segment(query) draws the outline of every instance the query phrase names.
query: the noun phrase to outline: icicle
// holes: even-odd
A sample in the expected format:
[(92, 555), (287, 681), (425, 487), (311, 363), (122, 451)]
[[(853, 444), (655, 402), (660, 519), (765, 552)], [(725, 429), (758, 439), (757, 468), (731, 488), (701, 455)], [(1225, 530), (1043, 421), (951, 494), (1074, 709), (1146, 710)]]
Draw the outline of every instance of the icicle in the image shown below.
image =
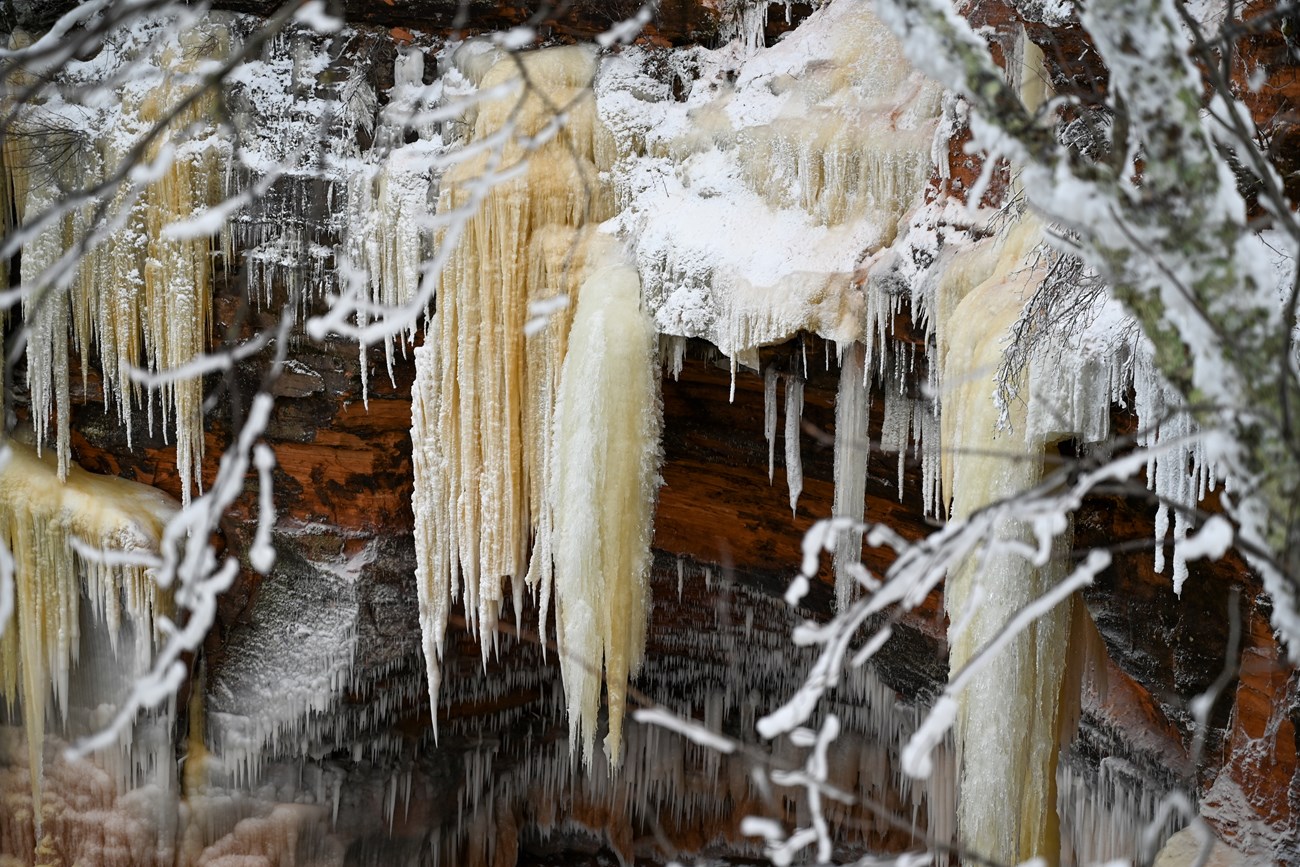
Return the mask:
[[(15, 617), (0, 639), (0, 692), (8, 706), (22, 705), (36, 827), (39, 840), (43, 736), (51, 698), (64, 721), (69, 710), (68, 677), (79, 641), (79, 600), (85, 591), (97, 616), (109, 627), (128, 621), (133, 627), (138, 649), (147, 660), (153, 634), (153, 615), (162, 606), (150, 573), (142, 566), (85, 561), (73, 548), (74, 539), (104, 551), (155, 551), (165, 525), (176, 508), (170, 499), (154, 489), (128, 481), (90, 474), (73, 465), (68, 468), (66, 482), (59, 482), (57, 467), (16, 442), (6, 443), (7, 460), (0, 470), (0, 536), (14, 559)], [(143, 659), (116, 663), (127, 671), (144, 671)]]
[(340, 775), (334, 778), (331, 788), (330, 804), (331, 814), (331, 828), (336, 830), (337, 826), (339, 809), (341, 798), (341, 792), (344, 778)]
[(687, 344), (686, 338), (678, 336), (669, 336), (665, 338), (669, 341), (670, 349), (669, 355), (670, 361), (670, 371), (675, 381), (679, 381), (681, 372), (684, 366), (685, 356)]
[[(627, 117), (627, 95), (612, 89), (600, 109), (612, 119), (625, 159), (614, 165), (615, 181), (638, 217), (630, 224), (648, 305), (664, 333), (704, 338), (741, 363), (758, 347), (783, 341), (803, 330), (843, 343), (866, 339), (862, 289), (854, 274), (865, 253), (874, 254), (894, 241), (902, 217), (917, 203), (931, 172), (929, 157), (941, 103), (941, 89), (910, 69), (891, 31), (863, 4), (823, 4), (815, 25), (766, 50), (752, 73), (742, 73), (735, 88), (718, 88), (716, 98), (681, 105), (680, 122), (668, 98), (644, 118), (672, 118), (670, 124)], [(643, 182), (660, 172), (680, 178), (671, 190)], [(681, 172), (680, 167), (708, 152), (710, 170)]]
[(398, 785), (398, 779), (396, 774), (391, 774), (385, 784), (385, 790), (383, 802), (383, 816), (389, 835), (392, 835), (396, 812), (396, 804)]
[(854, 581), (848, 567), (860, 561), (862, 545), (861, 525), (865, 512), (867, 468), (870, 454), (869, 421), (870, 396), (865, 375), (865, 349), (861, 343), (852, 343), (842, 353), (840, 379), (836, 405), (836, 425), (834, 447), (834, 500), (833, 511), (836, 518), (848, 518), (854, 526), (844, 531), (837, 540), (834, 557), (837, 611), (845, 611), (854, 594)]
[(778, 375), (774, 366), (768, 366), (764, 376), (764, 435), (768, 444), (768, 455), (769, 485), (773, 482), (774, 476), (776, 431), (777, 427), (777, 409), (776, 396)]
[(1181, 591), (1188, 576), (1188, 569), (1183, 546), (1187, 536), (1188, 522), (1184, 512), (1179, 510), (1174, 517), (1172, 579), (1173, 589), (1176, 595), (1181, 596)]
[(788, 375), (785, 381), (785, 396), (786, 400), (785, 413), (785, 461), (790, 505), (793, 516), (797, 516), (797, 504), (803, 485), (802, 459), (800, 446), (803, 405), (804, 380), (796, 375)]
[(635, 270), (621, 263), (618, 250), (603, 251), (581, 291), (557, 397), (554, 433), (557, 462), (552, 498), (556, 516), (554, 549), (560, 658), (569, 708), (571, 743), (578, 745), (589, 770), (600, 694), (600, 666), (603, 658), (609, 713), (605, 752), (612, 770), (622, 761), (622, 721), (627, 680), (639, 668), (645, 644), (652, 525), (658, 473), (660, 412), (652, 326), (640, 306), (639, 282)]
[(896, 383), (886, 384), (884, 419), (882, 425), (881, 450), (897, 452), (897, 481), (899, 502), (903, 500), (905, 461), (911, 425), (913, 409), (913, 402), (900, 392)]
[(1168, 529), (1169, 509), (1165, 503), (1161, 503), (1157, 508), (1155, 519), (1154, 569), (1158, 574), (1165, 570), (1165, 546)]

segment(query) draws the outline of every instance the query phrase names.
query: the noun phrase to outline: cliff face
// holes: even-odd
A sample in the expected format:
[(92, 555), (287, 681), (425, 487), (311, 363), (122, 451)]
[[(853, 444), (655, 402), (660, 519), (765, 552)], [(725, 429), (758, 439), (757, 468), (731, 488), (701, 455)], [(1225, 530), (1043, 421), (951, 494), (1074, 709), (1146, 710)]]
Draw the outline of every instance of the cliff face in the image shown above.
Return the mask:
[[(246, 562), (257, 531), (257, 476), (222, 522), (222, 545), (243, 563), (175, 705), (187, 763), (208, 749), (263, 783), (197, 778), (187, 792), (196, 815), (206, 808), (210, 851), (332, 863), (535, 863), (667, 860), (686, 852), (744, 859), (761, 850), (738, 826), (747, 813), (795, 817), (791, 790), (769, 786), (752, 755), (721, 756), (649, 726), (630, 725), (623, 769), (611, 780), (602, 766), (589, 776), (571, 760), (551, 623), (539, 625), (530, 603), (519, 626), (507, 605), (489, 661), (464, 633), (463, 611), (452, 616), (434, 742), (416, 602), (410, 395), (416, 374), (409, 346), (387, 373), (378, 347), (362, 362), (354, 344), (294, 338), (265, 440), (275, 452), (276, 565), (263, 577)], [(780, 371), (777, 407), (794, 378), (803, 383), (800, 423), (777, 423), (770, 482), (764, 375), (733, 363), (702, 339), (687, 342), (680, 371), (663, 370), (663, 481), (655, 516), (646, 666), (633, 684), (633, 700), (663, 703), (743, 741), (754, 741), (754, 718), (789, 697), (813, 661), (787, 638), (803, 617), (824, 621), (833, 613), (834, 577), (828, 557), (799, 609), (783, 600), (809, 527), (834, 509), (837, 358), (825, 339), (807, 333), (760, 350), (757, 367)], [(1065, 822), (1120, 827), (1170, 787), (1187, 790), (1224, 840), (1296, 864), (1300, 821), (1300, 680), (1268, 625), (1268, 599), (1239, 557), (1194, 564), (1179, 598), (1152, 565), (1150, 502), (1095, 497), (1076, 516), (1073, 547), (1110, 546), (1115, 562), (1083, 596), (1105, 653), (1106, 688), (1085, 696), (1079, 730), (1065, 762)], [(950, 755), (928, 784), (902, 776), (897, 751), (947, 677), (947, 624), (939, 590), (897, 623), (873, 670), (853, 677), (832, 699), (850, 733), (835, 746), (833, 780), (870, 803), (828, 808), (843, 852), (904, 851), (924, 835), (951, 836), (953, 769)], [(179, 498), (183, 486), (174, 451), (139, 412), (130, 448), (119, 417), (101, 405), (94, 368), (71, 393), (72, 456), (85, 468), (150, 484)], [(886, 400), (875, 394), (869, 410), (865, 513), (911, 541), (930, 533), (921, 463), (886, 448)], [(205, 484), (210, 486), (271, 360), (268, 352), (204, 383)], [(1276, 32), (1256, 33), (1240, 75), (1262, 67), (1270, 84), (1251, 106), (1285, 164), (1295, 124), (1285, 110), (1292, 66)], [(439, 34), (456, 26), (454, 3), (344, 3), (348, 19), (374, 26), (385, 52), (416, 30)], [(1073, 65), (1086, 46), (1081, 33), (1027, 22), (1060, 91), (1097, 89), (1105, 74)], [(216, 341), (245, 341), (277, 320), (242, 303), (249, 275), (233, 268), (215, 288)], [(712, 39), (728, 18), (707, 3), (663, 3), (647, 39), (660, 45)], [(546, 15), (540, 33), (555, 39), (584, 39), (623, 14), (604, 4), (581, 4)], [(949, 138), (949, 165), (929, 179), (925, 198), (964, 197), (980, 173), (958, 130)], [(912, 360), (903, 389), (919, 400), (927, 381), (926, 338), (904, 312), (892, 320), (891, 350)], [(525, 22), (534, 10), (518, 4), (473, 4), (469, 26), (489, 30)], [(1021, 23), (1008, 4), (982, 3), (974, 13), (1007, 51)], [(75, 806), (51, 821), (65, 858), (87, 845)], [(0, 850), (25, 859), (35, 846), (18, 813), (0, 826)], [(787, 490), (786, 434), (798, 430), (803, 492), (792, 515)], [(1200, 756), (1190, 702), (1218, 680), (1220, 688)], [(868, 545), (862, 563), (882, 575), (893, 558)], [(48, 6), (12, 3), (19, 20), (35, 25)], [(112, 791), (97, 791), (92, 808), (123, 807)], [(22, 387), (11, 397), (20, 417), (31, 413)], [(797, 751), (785, 750), (772, 763), (792, 767)], [(265, 14), (263, 5), (232, 3), (227, 8)], [(784, 29), (774, 9), (766, 39)], [(1116, 409), (1116, 430), (1134, 422)], [(684, 345), (664, 346), (666, 363)], [(794, 4), (793, 24), (810, 11)]]
[[(277, 453), (278, 567), (268, 578), (247, 570), (221, 601), (221, 620), (206, 644), (200, 687), (246, 684), (231, 710), (265, 715), (267, 671), (309, 670), (328, 656), (291, 638), (304, 628), (351, 635), (355, 648), (342, 703), (323, 713), (356, 744), (386, 738), (400, 745), (385, 759), (355, 764), (346, 750), (328, 749), (326, 761), (349, 768), (343, 798), (357, 838), (377, 846), (385, 831), (365, 827), (393, 765), (413, 775), (410, 813), (395, 826), (395, 840), (417, 851), (424, 833), (453, 812), (471, 760), (488, 740), (499, 782), (478, 780), (474, 799), (508, 809), (514, 823), (490, 832), (502, 837), (517, 833), (526, 856), (610, 846), (622, 855), (664, 856), (664, 843), (646, 830), (658, 821), (671, 844), (686, 851), (747, 852), (737, 824), (744, 812), (714, 777), (687, 788), (697, 814), (685, 820), (681, 801), (614, 810), (580, 778), (545, 793), (562, 805), (553, 816), (533, 812), (547, 772), (528, 765), (537, 744), (563, 739), (565, 724), (553, 655), (543, 663), (527, 615), (523, 642), (503, 636), (501, 656), (481, 671), (477, 646), (462, 635), (451, 647), (447, 681), (468, 684), (440, 707), (443, 741), (432, 749), (411, 577), (414, 563), (410, 508), (409, 362), (398, 362), (395, 388), (377, 376), (367, 409), (360, 404), (358, 362), (350, 346), (335, 345), (298, 356), (302, 366), (278, 385), (281, 399), (269, 440)], [(809, 355), (802, 440), (804, 487), (797, 514), (791, 517), (783, 488), (783, 443), (778, 443), (774, 485), (766, 477), (762, 378), (742, 371), (730, 401), (731, 370), (704, 344), (694, 346), (679, 377), (664, 374), (664, 488), (656, 516), (648, 672), (634, 686), (652, 698), (704, 714), (709, 690), (727, 689), (738, 703), (773, 706), (793, 690), (807, 663), (789, 659), (786, 636), (795, 623), (782, 600), (806, 528), (831, 509), (836, 369), (827, 369), (819, 340), (775, 349), (772, 364)], [(1122, 754), (1155, 786), (1176, 785), (1197, 793), (1225, 839), (1259, 843), (1294, 826), (1296, 677), (1268, 628), (1257, 584), (1237, 559), (1195, 569), (1179, 600), (1142, 550), (1122, 555), (1086, 597), (1108, 653), (1110, 687), (1105, 701), (1086, 708), (1076, 748), (1083, 768)], [(947, 679), (945, 621), (937, 594), (895, 633), (879, 658), (878, 676), (903, 703), (920, 707)], [(75, 457), (84, 466), (180, 492), (171, 449), (159, 443), (127, 450), (115, 422), (88, 403), (78, 408)], [(919, 466), (909, 460), (900, 504), (893, 453), (875, 452), (871, 458), (866, 513), (916, 539), (930, 530), (920, 504)], [(1100, 499), (1087, 505), (1075, 528), (1078, 548), (1099, 542), (1138, 547), (1150, 536), (1150, 511), (1141, 503)], [(1216, 704), (1204, 758), (1194, 766), (1186, 753), (1194, 735), (1188, 706), (1224, 669), (1232, 604), (1244, 622), (1241, 665)], [(225, 523), (226, 542), (232, 551), (246, 550), (255, 530), (252, 491)], [(833, 580), (828, 567), (805, 601), (805, 614), (826, 618), (833, 607)], [(874, 848), (907, 848), (913, 834), (880, 821), (860, 842)], [(747, 713), (733, 705), (712, 721), (743, 738)], [(218, 416), (209, 427), (209, 454), (219, 454), (227, 428)], [(566, 822), (571, 831), (543, 840), (534, 827)], [(863, 562), (882, 573), (888, 564), (868, 547)], [(873, 441), (878, 442), (883, 406), (873, 406)], [(329, 624), (315, 622), (322, 608), (340, 612)], [(252, 368), (242, 378), (250, 391), (259, 378)], [(280, 747), (280, 760), (293, 764), (295, 750)], [(373, 711), (382, 694), (385, 713)]]

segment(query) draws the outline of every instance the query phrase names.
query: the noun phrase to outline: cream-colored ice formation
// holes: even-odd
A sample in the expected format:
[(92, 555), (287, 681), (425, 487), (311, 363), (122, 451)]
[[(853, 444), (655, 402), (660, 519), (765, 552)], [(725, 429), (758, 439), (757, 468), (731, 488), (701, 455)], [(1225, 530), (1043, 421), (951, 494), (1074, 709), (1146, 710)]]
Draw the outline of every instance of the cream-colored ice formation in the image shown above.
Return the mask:
[[(1059, 852), (1055, 789), (1060, 700), (1067, 688), (1063, 675), (1070, 652), (1071, 600), (1066, 600), (1029, 625), (1009, 646), (999, 652), (961, 693), (955, 731), (960, 771), (958, 823), (963, 844), (983, 856), (1013, 864), (1035, 856), (1054, 862)], [(942, 424), (944, 480), (952, 520), (963, 521), (979, 509), (1031, 489), (1042, 476), (1044, 441), (1025, 437), (1025, 403), (1013, 402), (1008, 421), (994, 397), (1007, 335), (1043, 276), (1029, 258), (1042, 233), (1035, 221), (1025, 221), (989, 254), (963, 257), (940, 287), (941, 305), (952, 311), (939, 350), (944, 385)], [(1009, 520), (946, 581), (945, 602), (951, 623), (949, 665), (956, 673), (993, 639), (1012, 615), (1050, 590), (1063, 577), (1057, 548), (1068, 548), (1068, 534), (1037, 563), (1009, 545), (1038, 547), (1028, 527)]]
[[(59, 730), (66, 727), (70, 706), (85, 698), (68, 694), (70, 679), (78, 660), (82, 619), (80, 608), (83, 593), (92, 606), (90, 622), (107, 636), (112, 654), (119, 654), (120, 635), (131, 634), (134, 659), (123, 659), (116, 665), (128, 672), (142, 671), (152, 649), (155, 612), (165, 608), (147, 567), (112, 558), (112, 553), (145, 555), (156, 552), (165, 524), (175, 510), (174, 501), (153, 488), (120, 479), (88, 473), (73, 464), (62, 482), (53, 460), (40, 458), (27, 446), (8, 441), (0, 470), (0, 540), (11, 554), (16, 603), (13, 618), (0, 638), (0, 692), (10, 713), (21, 706), (34, 805), (41, 803), (41, 772), (46, 726), (52, 719)], [(136, 776), (129, 756), (133, 745), (123, 742), (123, 758), (109, 757), (110, 764), (120, 767), (116, 782), (121, 789)], [(110, 552), (107, 557), (94, 556), (97, 551)]]
[(591, 236), (591, 228), (612, 213), (612, 195), (600, 174), (612, 160), (613, 140), (597, 118), (589, 86), (597, 68), (593, 51), (566, 47), (509, 58), (470, 44), (458, 56), (463, 71), (494, 97), (476, 105), (469, 147), (482, 149), (446, 174), (439, 212), (468, 207), (470, 215), (447, 262), (424, 345), (418, 351), (413, 417), (418, 584), (431, 698), (436, 705), (441, 678), (439, 661), (451, 603), (463, 599), (470, 631), (478, 635), (486, 661), (506, 592), (512, 593), (516, 618), (521, 614), (525, 581), (539, 593), (543, 629), (554, 592), (560, 649), (573, 731), (589, 750), (594, 735), (603, 667), (610, 708), (608, 749), (618, 759), (624, 689), (644, 646), (650, 514), (653, 508), (658, 422), (652, 331), (640, 310), (637, 272), (620, 264), (612, 241)]
[(640, 281), (612, 241), (603, 241), (607, 248), (591, 260), (580, 293), (556, 401), (550, 461), (553, 473), (548, 502), (554, 516), (553, 547), (558, 648), (569, 708), (570, 736), (590, 765), (600, 699), (600, 670), (603, 665), (608, 707), (608, 732), (604, 748), (612, 766), (621, 762), (622, 723), (628, 679), (641, 667), (649, 614), (650, 545), (658, 479), (660, 415), (654, 329), (640, 305)]

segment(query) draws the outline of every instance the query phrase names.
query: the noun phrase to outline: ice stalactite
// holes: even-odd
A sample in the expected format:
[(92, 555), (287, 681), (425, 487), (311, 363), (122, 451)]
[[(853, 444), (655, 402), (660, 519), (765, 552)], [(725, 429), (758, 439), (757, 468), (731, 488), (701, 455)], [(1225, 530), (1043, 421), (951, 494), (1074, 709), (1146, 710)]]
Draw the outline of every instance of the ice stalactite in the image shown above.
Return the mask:
[[(473, 154), (444, 175), (439, 213), (465, 208), (470, 214), (441, 275), (437, 308), (416, 359), (413, 418), (417, 568), (422, 633), (435, 719), (443, 641), (451, 604), (463, 599), (469, 630), (478, 636), (486, 663), (507, 586), (520, 613), (525, 582), (538, 593), (543, 627), (555, 593), (571, 718), (585, 745), (592, 742), (602, 654), (611, 708), (609, 746), (617, 758), (621, 696), (643, 646), (646, 597), (642, 578), (649, 536), (641, 522), (653, 499), (653, 484), (643, 475), (646, 455), (657, 454), (657, 436), (657, 400), (642, 407), (648, 370), (634, 363), (656, 364), (651, 348), (611, 347), (599, 328), (617, 329), (625, 342), (637, 338), (635, 271), (611, 265), (607, 239), (594, 239), (590, 228), (613, 212), (613, 195), (599, 175), (612, 163), (614, 141), (597, 117), (589, 86), (596, 70), (595, 53), (585, 48), (563, 48), (508, 57), (472, 42), (457, 52), (458, 69), (492, 97), (471, 110)], [(622, 510), (581, 524), (577, 513), (596, 504), (558, 501), (559, 493), (584, 482), (572, 474), (587, 473), (610, 481), (598, 495)], [(583, 349), (570, 347), (574, 307), (584, 308)], [(618, 411), (603, 411), (596, 400), (617, 400)], [(571, 420), (584, 412), (591, 422), (578, 431)], [(595, 582), (599, 569), (615, 569), (602, 586)]]
[(834, 564), (837, 610), (844, 611), (853, 597), (855, 582), (852, 567), (860, 561), (863, 535), (860, 528), (865, 512), (867, 469), (871, 448), (869, 433), (870, 377), (869, 358), (863, 345), (855, 342), (842, 351), (839, 387), (836, 402), (836, 421), (834, 445), (834, 517), (848, 519), (853, 525), (841, 531), (835, 547)]
[[(1065, 673), (1070, 647), (1072, 601), (1053, 607), (992, 659), (960, 694), (955, 732), (960, 770), (958, 825), (963, 844), (983, 857), (1008, 864), (1039, 856), (1055, 863), (1060, 851), (1056, 813), (1056, 764), (1062, 724), (1061, 703), (1070, 688)], [(985, 506), (1028, 490), (1040, 480), (1045, 442), (1026, 436), (1025, 403), (1008, 405), (1009, 421), (995, 399), (1006, 336), (1043, 276), (1029, 255), (1042, 236), (1037, 222), (1027, 219), (976, 261), (967, 260), (952, 273), (959, 275), (940, 286), (941, 305), (952, 313), (944, 321), (939, 353), (942, 370), (942, 449), (944, 492), (950, 499), (950, 517), (959, 522)], [(1026, 525), (1008, 521), (946, 581), (945, 603), (952, 625), (949, 636), (951, 671), (957, 672), (998, 633), (1010, 616), (1051, 589), (1060, 578), (1061, 546), (1068, 546), (1068, 533), (1043, 551)], [(1040, 549), (1036, 559), (1028, 560), (1024, 546)]]
[[(154, 615), (164, 605), (146, 566), (95, 558), (84, 550), (148, 554), (156, 551), (165, 525), (176, 509), (172, 500), (153, 488), (115, 478), (91, 474), (74, 465), (67, 468), (65, 481), (60, 482), (58, 468), (23, 445), (9, 441), (0, 479), (0, 533), (14, 560), (15, 616), (0, 638), (0, 685), (9, 714), (21, 707), (34, 806), (41, 804), (41, 769), (47, 723), (54, 717), (65, 731), (75, 698), (68, 689), (81, 645), (82, 594), (90, 601), (94, 624), (108, 636), (112, 655), (119, 655), (119, 636), (131, 634), (131, 648), (139, 658), (116, 660), (127, 681), (151, 659)], [(116, 782), (121, 790), (137, 776), (129, 761), (106, 756), (107, 764), (120, 768)], [(126, 755), (133, 747), (128, 738), (120, 747)], [(34, 816), (39, 833), (39, 810), (34, 808)]]
[(555, 521), (553, 533), (558, 646), (569, 711), (570, 737), (590, 767), (599, 705), (602, 659), (608, 706), (608, 732), (604, 748), (612, 768), (621, 762), (622, 721), (628, 679), (639, 669), (645, 645), (649, 598), (648, 579), (655, 499), (658, 486), (660, 408), (655, 353), (657, 335), (640, 305), (640, 281), (617, 248), (605, 251), (590, 266), (580, 294), (556, 401), (552, 455), (554, 478), (549, 494)]
[[(12, 175), (7, 166), (8, 159), (6, 153), (8, 149), (5, 142), (0, 142), (0, 238), (6, 238), (10, 237), (14, 224), (14, 192), (12, 188)], [(8, 287), (10, 283), (10, 263), (8, 257), (0, 256), (0, 286)]]
[(798, 374), (789, 374), (785, 381), (785, 463), (790, 506), (793, 515), (797, 515), (797, 504), (803, 488), (802, 456), (800, 442), (804, 397), (804, 381)]
[[(226, 146), (212, 122), (216, 94), (208, 92), (181, 108), (200, 83), (196, 73), (209, 58), (226, 56), (230, 46), (218, 19), (203, 26), (161, 39), (145, 60), (156, 67), (157, 76), (136, 76), (118, 85), (120, 100), (93, 120), (100, 136), (87, 147), (83, 138), (86, 108), (53, 100), (23, 108), (14, 121), (15, 132), (6, 138), (4, 162), (20, 222), (30, 226), (57, 207), (69, 193), (122, 170), (137, 145), (155, 127), (162, 129), (144, 149), (143, 162), (157, 167), (146, 186), (120, 185), (109, 201), (95, 200), (44, 225), (23, 247), (24, 316), (32, 335), (27, 351), (37, 450), (43, 448), (53, 416), (60, 477), (68, 472), (70, 402), (68, 353), (73, 347), (81, 353), (83, 373), (92, 347), (101, 360), (105, 403), (114, 403), (131, 434), (131, 406), (145, 402), (152, 426), (154, 405), (132, 378), (132, 370), (170, 371), (181, 367), (206, 349), (211, 303), (212, 249), (209, 233), (174, 233), (168, 228), (219, 202)], [(184, 377), (160, 385), (161, 429), (174, 434), (184, 500), (199, 477), (203, 452), (201, 380)], [(84, 243), (88, 247), (75, 272), (59, 274), (64, 253)], [(67, 72), (76, 86), (79, 66)], [(107, 73), (90, 65), (96, 78)]]
[(777, 411), (777, 396), (778, 372), (774, 366), (769, 366), (764, 373), (764, 436), (768, 446), (768, 465), (769, 485), (774, 480), (775, 453), (775, 445), (778, 416)]

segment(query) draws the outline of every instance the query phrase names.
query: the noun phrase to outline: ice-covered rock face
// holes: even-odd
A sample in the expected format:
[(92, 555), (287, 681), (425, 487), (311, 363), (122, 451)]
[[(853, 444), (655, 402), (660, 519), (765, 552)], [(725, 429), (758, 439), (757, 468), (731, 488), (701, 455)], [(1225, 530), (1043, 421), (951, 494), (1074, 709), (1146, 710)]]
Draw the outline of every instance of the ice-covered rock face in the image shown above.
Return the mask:
[[(34, 404), (67, 424), (67, 348), (97, 347), (121, 415), (130, 418), (126, 366), (177, 364), (128, 355), (142, 343), (182, 354), (201, 344), (209, 232), (220, 233), (228, 265), (239, 259), (250, 296), (268, 308), (287, 298), (304, 309), (337, 289), (358, 304), (347, 317), (367, 342), (385, 342), (390, 376), (400, 387), (403, 349), (435, 283), (440, 296), (416, 365), (414, 508), (418, 554), (379, 569), (370, 544), (333, 556), (281, 556), (192, 711), (184, 772), (190, 797), (186, 857), (292, 851), (290, 840), (383, 836), (357, 816), (382, 813), (390, 832), (413, 789), (421, 830), (372, 850), (418, 856), (426, 829), (447, 860), (497, 858), (523, 826), (549, 830), (566, 817), (529, 811), (529, 802), (581, 790), (573, 811), (630, 853), (631, 814), (724, 817), (722, 803), (758, 797), (746, 767), (634, 728), (621, 738), (620, 709), (649, 625), (648, 558), (657, 426), (652, 330), (662, 333), (679, 369), (687, 338), (707, 338), (739, 364), (756, 364), (759, 348), (806, 331), (841, 343), (832, 497), (814, 500), (822, 511), (861, 519), (876, 420), (883, 450), (897, 453), (900, 500), (908, 449), (920, 455), (926, 513), (959, 517), (1037, 480), (1042, 446), (1062, 438), (1104, 439), (1111, 405), (1135, 395), (1140, 418), (1164, 419), (1172, 394), (1101, 295), (1077, 332), (1059, 326), (1037, 296), (1033, 230), (990, 234), (981, 218), (936, 206), (916, 212), (931, 166), (940, 94), (906, 67), (894, 42), (860, 3), (834, 2), (767, 49), (743, 15), (744, 38), (721, 50), (549, 49), (514, 60), (484, 41), (441, 52), (401, 51), (383, 112), (366, 70), (341, 76), (319, 37), (280, 37), (231, 77), (227, 94), (244, 138), (229, 152), (218, 135), (190, 143), (167, 179), (145, 191), (126, 238), (153, 251), (144, 266), (132, 255), (93, 265), (111, 306), (76, 285), (71, 306), (34, 309), (30, 368)], [(645, 674), (714, 725), (733, 718), (753, 730), (753, 694), (796, 687), (783, 632), (757, 646), (730, 637), (713, 644), (715, 622)], [(1032, 704), (1049, 730), (1057, 696), (1044, 693), (1063, 659), (1044, 660), (1037, 683), (1017, 679), (1024, 648), (968, 704), (961, 739), (996, 735), (1007, 710)], [(927, 807), (932, 832), (951, 838), (953, 754), (943, 754), (929, 783), (903, 781), (897, 767), (845, 736), (844, 786), (868, 788), (881, 778)], [(1214, 480), (1191, 431), (1178, 417), (1140, 433), (1141, 444), (1168, 446), (1148, 477), (1167, 501), (1192, 504)], [(792, 510), (804, 489), (800, 440), (809, 360), (763, 371), (768, 466), (776, 463), (778, 385), (785, 387), (785, 462)], [(554, 601), (563, 684), (536, 649), (487, 662), (502, 611), (521, 612), (525, 586), (537, 592), (543, 626)], [(104, 130), (129, 132), (174, 100), (175, 91), (151, 79), (130, 84)], [(891, 694), (867, 680), (871, 700), (837, 714), (895, 750), (902, 729)], [(1024, 767), (989, 748), (984, 770), (960, 821), (976, 826)], [(507, 707), (443, 725), (454, 746), (435, 753), (420, 698), (422, 648), (437, 717), (447, 707)], [(894, 316), (910, 303), (931, 350), (929, 390), (914, 387), (918, 350), (891, 341)], [(197, 470), (193, 395), (166, 404), (187, 459)], [(24, 271), (55, 265), (68, 235), (44, 231), (24, 251)], [(1039, 335), (1010, 379), (1001, 379), (1003, 339), (1013, 325)], [(1026, 596), (1019, 591), (953, 639), (964, 654)], [(207, 208), (216, 174), (221, 194), (260, 191), (227, 225)], [(1215, 540), (1184, 547), (1185, 525), (1173, 517), (1175, 588), (1187, 577), (1184, 560)], [(853, 534), (835, 557), (841, 608), (852, 598)], [(458, 600), (479, 647), (443, 647)], [(519, 755), (481, 736), (524, 730), (546, 746)], [(752, 656), (745, 674), (693, 662), (715, 649)], [(1021, 592), (1052, 580), (1020, 562), (1003, 570)], [(292, 371), (308, 394), (340, 379), (322, 368)], [(183, 40), (154, 67), (182, 70), (196, 44)], [(460, 204), (475, 214), (454, 246), (445, 219)], [(161, 224), (188, 218), (206, 239), (170, 239)], [(1018, 812), (1036, 823), (1050, 796), (1040, 784)], [(166, 725), (143, 733), (139, 749), (167, 753)], [(495, 154), (473, 149), (513, 123), (515, 136)], [(420, 649), (413, 601), (401, 594), (411, 571), (418, 571)], [(478, 200), (485, 171), (519, 168)], [(298, 473), (325, 488), (323, 464), (346, 461), (335, 454)], [(570, 737), (524, 720), (560, 718), (567, 707)], [(1061, 623), (1042, 626), (1040, 645), (1063, 644)], [(530, 96), (509, 87), (522, 67), (537, 90)], [(377, 572), (390, 574), (386, 607), (376, 605)], [(24, 176), (23, 156), (5, 152), (11, 179)], [(110, 805), (117, 784), (103, 782), (92, 801)], [(51, 202), (16, 179), (24, 204)], [(602, 728), (612, 764), (592, 749)], [(1026, 460), (977, 459), (995, 448)], [(537, 705), (511, 704), (523, 692), (543, 694)], [(876, 387), (883, 386), (883, 414), (870, 415)], [(564, 129), (551, 123), (555, 106), (568, 109)], [(709, 790), (687, 790), (701, 768)], [(406, 480), (384, 479), (396, 499)], [(441, 276), (426, 264), (446, 253)], [(828, 471), (809, 487), (830, 490)], [(1156, 520), (1162, 542), (1171, 510)], [(575, 771), (577, 753), (595, 774)]]
[[(714, 52), (700, 50), (676, 57), (675, 81), (656, 81), (646, 73), (646, 53), (637, 48), (606, 60), (597, 83), (599, 113), (619, 143), (620, 158), (612, 173), (621, 208), (616, 224), (633, 244), (647, 304), (661, 333), (707, 339), (728, 355), (748, 360), (756, 349), (807, 330), (844, 343), (863, 337), (865, 298), (853, 274), (861, 262), (894, 240), (902, 217), (916, 204), (929, 174), (940, 91), (910, 69), (892, 35), (871, 15), (867, 4), (829, 4), (774, 46), (747, 53), (739, 42)], [(688, 89), (684, 101), (673, 100), (674, 87)]]

